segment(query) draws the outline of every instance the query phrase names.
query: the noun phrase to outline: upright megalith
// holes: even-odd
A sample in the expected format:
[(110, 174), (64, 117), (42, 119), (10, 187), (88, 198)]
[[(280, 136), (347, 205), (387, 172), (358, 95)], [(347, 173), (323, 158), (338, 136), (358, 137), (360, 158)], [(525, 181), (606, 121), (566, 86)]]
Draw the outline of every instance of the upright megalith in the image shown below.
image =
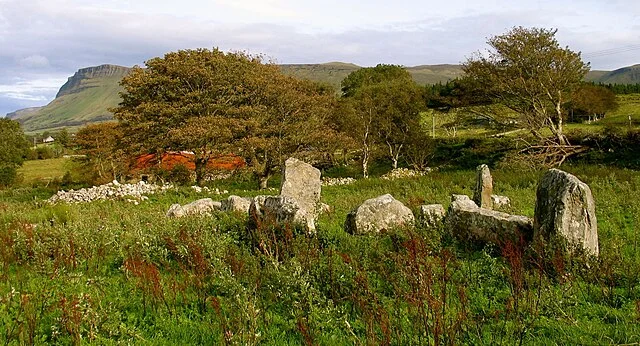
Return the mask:
[(402, 203), (393, 198), (389, 193), (376, 198), (368, 199), (348, 214), (344, 226), (346, 231), (352, 234), (361, 234), (378, 233), (382, 231), (414, 224), (415, 218), (411, 210)]
[(308, 212), (307, 213), (317, 218), (320, 208), (321, 186), (322, 186), (321, 171), (309, 164), (294, 158), (290, 158), (285, 161), (282, 176), (282, 180), (280, 192), (281, 196), (289, 197), (295, 199), (300, 207)]
[(599, 252), (595, 203), (589, 186), (573, 175), (557, 169), (550, 169), (543, 176), (539, 182), (536, 194), (536, 202), (534, 220), (534, 235), (540, 235), (546, 238), (553, 236), (559, 236), (567, 241), (571, 245), (582, 248), (588, 253), (597, 256)]
[(280, 196), (256, 196), (251, 202), (249, 208), (249, 228), (254, 229), (261, 225), (273, 223), (290, 225), (305, 228), (306, 232), (310, 234), (315, 233), (315, 224), (321, 208), (320, 198), (321, 190), (321, 174), (318, 169), (302, 161), (290, 157), (285, 162), (283, 170)]
[(486, 164), (482, 164), (477, 167), (476, 172), (476, 183), (474, 191), (473, 200), (479, 207), (487, 209), (492, 209), (492, 199), (491, 197), (493, 193), (493, 180), (489, 169)]

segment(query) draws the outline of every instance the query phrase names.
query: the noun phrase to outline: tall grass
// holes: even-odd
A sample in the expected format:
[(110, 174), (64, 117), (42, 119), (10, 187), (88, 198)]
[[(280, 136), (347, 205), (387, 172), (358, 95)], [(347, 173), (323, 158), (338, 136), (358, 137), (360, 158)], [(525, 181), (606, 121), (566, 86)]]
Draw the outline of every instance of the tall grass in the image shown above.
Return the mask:
[[(185, 344), (555, 344), (640, 343), (640, 265), (637, 254), (640, 205), (634, 198), (640, 188), (640, 176), (636, 171), (592, 166), (566, 167), (591, 186), (595, 198), (600, 236), (601, 257), (596, 260), (568, 256), (549, 244), (538, 244), (526, 249), (516, 244), (470, 248), (442, 229), (394, 229), (375, 236), (351, 236), (341, 229), (347, 212), (366, 199), (388, 192), (416, 211), (420, 204), (441, 203), (448, 206), (451, 193), (471, 193), (474, 171), (435, 172), (423, 177), (390, 181), (373, 178), (347, 186), (324, 187), (322, 199), (334, 209), (320, 218), (315, 237), (285, 226), (264, 224), (249, 233), (241, 216), (216, 213), (210, 217), (165, 218), (169, 205), (206, 197), (187, 188), (166, 192), (136, 206), (125, 201), (104, 201), (74, 205), (48, 205), (46, 189), (0, 190), (0, 257), (2, 261), (0, 287), (0, 338), (8, 344), (88, 343)], [(541, 172), (493, 171), (496, 192), (511, 197), (509, 212), (532, 216), (537, 180)], [(256, 195), (258, 191), (246, 191), (247, 185), (227, 183), (231, 194)]]

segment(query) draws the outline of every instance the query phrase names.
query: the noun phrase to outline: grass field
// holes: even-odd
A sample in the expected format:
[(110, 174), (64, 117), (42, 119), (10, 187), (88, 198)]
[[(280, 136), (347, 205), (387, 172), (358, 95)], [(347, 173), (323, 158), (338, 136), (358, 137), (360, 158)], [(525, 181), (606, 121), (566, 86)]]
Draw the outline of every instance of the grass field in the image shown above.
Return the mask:
[[(565, 257), (550, 249), (532, 248), (523, 254), (509, 247), (469, 246), (442, 229), (390, 230), (378, 236), (351, 236), (341, 229), (347, 212), (366, 199), (389, 192), (416, 212), (419, 204), (440, 203), (448, 206), (450, 193), (471, 193), (475, 172), (463, 170), (436, 172), (423, 177), (389, 181), (376, 178), (361, 180), (352, 185), (323, 188), (322, 200), (334, 209), (319, 219), (317, 236), (309, 237), (290, 228), (261, 227), (254, 233), (245, 232), (245, 216), (216, 213), (211, 217), (165, 218), (165, 212), (173, 202), (182, 204), (204, 197), (223, 200), (227, 195), (196, 194), (191, 188), (173, 189), (134, 206), (125, 200), (53, 205), (43, 202), (53, 190), (25, 188), (0, 191), (0, 255), (2, 266), (0, 287), (0, 333), (7, 344), (241, 344), (294, 345), (413, 344), (632, 344), (640, 342), (640, 258), (638, 238), (640, 175), (637, 171), (593, 166), (565, 167), (591, 186), (596, 201), (601, 257), (593, 262), (580, 257)], [(511, 197), (512, 205), (504, 211), (532, 217), (538, 172), (493, 170), (496, 193)], [(261, 193), (231, 181), (219, 183), (215, 186), (243, 196)]]
[(22, 167), (18, 170), (18, 174), (22, 177), (22, 184), (30, 186), (35, 182), (47, 182), (57, 178), (62, 178), (66, 171), (70, 170), (72, 164), (70, 159), (64, 158), (55, 158), (53, 159), (25, 161)]

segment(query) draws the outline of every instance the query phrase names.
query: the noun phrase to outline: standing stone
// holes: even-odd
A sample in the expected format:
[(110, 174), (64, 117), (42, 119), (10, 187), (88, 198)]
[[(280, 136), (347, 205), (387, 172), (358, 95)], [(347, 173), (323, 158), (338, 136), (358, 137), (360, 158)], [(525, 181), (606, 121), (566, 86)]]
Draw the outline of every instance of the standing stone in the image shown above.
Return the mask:
[(322, 183), (320, 170), (304, 162), (294, 158), (288, 158), (285, 162), (280, 192), (281, 196), (289, 197), (295, 199), (300, 207), (315, 218), (318, 218)]
[(550, 169), (543, 176), (539, 182), (536, 195), (536, 202), (534, 220), (534, 232), (547, 238), (554, 235), (561, 236), (571, 245), (583, 248), (586, 252), (597, 256), (599, 252), (595, 203), (590, 188), (576, 177), (559, 169)]
[(411, 210), (395, 199), (389, 193), (381, 196), (367, 200), (348, 214), (345, 223), (345, 230), (352, 234), (359, 234), (378, 233), (384, 229), (388, 230), (413, 224), (415, 220), (414, 216)]
[(473, 200), (479, 207), (488, 209), (492, 209), (492, 201), (491, 196), (493, 192), (493, 181), (488, 167), (485, 163), (477, 167), (476, 172), (476, 184), (474, 192)]

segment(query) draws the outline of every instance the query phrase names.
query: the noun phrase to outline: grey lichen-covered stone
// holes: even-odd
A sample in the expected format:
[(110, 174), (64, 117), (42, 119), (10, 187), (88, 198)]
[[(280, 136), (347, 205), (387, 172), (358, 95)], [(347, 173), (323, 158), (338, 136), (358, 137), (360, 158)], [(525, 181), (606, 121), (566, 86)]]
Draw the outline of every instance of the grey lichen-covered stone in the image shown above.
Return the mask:
[(309, 164), (294, 158), (290, 158), (285, 161), (282, 176), (282, 180), (280, 192), (281, 196), (289, 197), (295, 199), (300, 207), (304, 209), (316, 219), (319, 213), (321, 190), (322, 185), (321, 176), (321, 171)]
[(485, 163), (477, 167), (476, 172), (476, 183), (474, 191), (473, 201), (480, 207), (488, 209), (492, 209), (492, 201), (491, 196), (493, 192), (493, 180), (488, 167)]
[(169, 217), (178, 218), (183, 217), (189, 215), (207, 215), (211, 214), (215, 210), (221, 210), (221, 202), (214, 201), (210, 198), (203, 198), (205, 199), (200, 199), (185, 205), (181, 206), (178, 204), (173, 204), (168, 210), (166, 215)]
[(506, 196), (495, 195), (491, 195), (491, 199), (494, 207), (496, 208), (509, 207), (511, 202), (510, 198)]
[(505, 241), (509, 240), (518, 243), (520, 240), (531, 241), (533, 232), (532, 220), (524, 216), (518, 216), (478, 207), (474, 202), (464, 195), (453, 195), (451, 204), (445, 219), (445, 226), (451, 233), (464, 240), (479, 240), (496, 244), (501, 244)]
[(445, 211), (444, 207), (440, 204), (432, 204), (428, 205), (421, 205), (419, 214), (418, 219), (421, 225), (428, 228), (437, 228), (441, 226), (445, 215)]
[(385, 230), (412, 225), (415, 221), (412, 211), (403, 204), (395, 199), (389, 193), (381, 196), (367, 200), (348, 214), (345, 223), (345, 230), (350, 233), (358, 235), (362, 234), (377, 233)]
[(221, 201), (222, 206), (222, 210), (228, 212), (235, 212), (244, 214), (248, 214), (249, 210), (252, 200), (251, 198), (246, 198), (234, 195), (230, 195), (226, 200)]
[(586, 252), (597, 256), (599, 252), (597, 225), (595, 210), (595, 203), (589, 186), (573, 175), (557, 169), (550, 169), (543, 176), (539, 182), (536, 194), (536, 201), (534, 221), (534, 228), (536, 233), (544, 237), (559, 236), (563, 238), (571, 245), (583, 248)]
[(311, 234), (315, 233), (315, 217), (300, 206), (297, 200), (286, 196), (263, 196), (255, 196), (251, 203), (249, 211), (249, 227), (253, 229), (265, 224), (273, 224), (290, 225), (296, 227), (303, 227), (307, 233)]

